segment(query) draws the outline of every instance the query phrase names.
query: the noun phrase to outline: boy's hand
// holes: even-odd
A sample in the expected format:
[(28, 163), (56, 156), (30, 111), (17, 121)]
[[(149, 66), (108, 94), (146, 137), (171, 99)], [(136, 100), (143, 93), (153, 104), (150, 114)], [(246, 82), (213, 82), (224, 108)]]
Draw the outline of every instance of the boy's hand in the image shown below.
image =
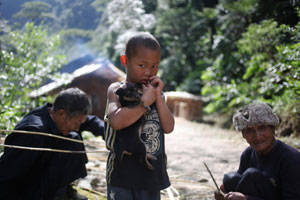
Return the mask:
[(158, 97), (160, 97), (163, 89), (164, 88), (164, 84), (162, 80), (161, 81), (160, 77), (156, 76), (152, 76), (149, 80), (150, 84), (155, 88), (157, 98)]
[(143, 84), (142, 86), (143, 90), (143, 95), (142, 93), (141, 101), (145, 103), (143, 104), (149, 106), (152, 105), (156, 100), (156, 91), (155, 87), (152, 86), (152, 84), (146, 84), (148, 85)]

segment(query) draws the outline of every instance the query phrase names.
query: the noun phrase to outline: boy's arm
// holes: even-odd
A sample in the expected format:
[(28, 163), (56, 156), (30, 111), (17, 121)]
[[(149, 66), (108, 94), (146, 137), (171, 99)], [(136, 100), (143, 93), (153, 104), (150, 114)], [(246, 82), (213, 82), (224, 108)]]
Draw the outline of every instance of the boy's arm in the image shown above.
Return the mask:
[(152, 85), (155, 87), (156, 93), (156, 104), (161, 125), (163, 129), (164, 133), (171, 133), (174, 129), (174, 125), (175, 123), (173, 114), (172, 114), (167, 105), (162, 95), (161, 95), (164, 85), (164, 84), (161, 79), (157, 76), (154, 76), (150, 78), (151, 84)]
[(161, 94), (159, 98), (158, 96), (157, 99), (156, 104), (160, 120), (162, 128), (163, 128), (164, 133), (171, 133), (173, 131), (175, 122), (174, 123), (174, 118)]
[[(130, 108), (126, 107), (121, 107), (121, 105), (115, 92), (120, 86), (116, 83), (114, 83), (109, 86), (108, 91), (109, 104), (108, 105), (108, 117), (110, 125), (114, 130), (119, 130), (125, 128), (129, 126), (138, 120), (146, 111), (146, 109), (141, 105), (134, 107)], [(144, 100), (144, 105), (150, 105), (156, 100), (155, 97), (155, 91), (153, 87), (149, 88), (145, 90), (145, 93), (143, 90), (143, 95), (142, 99)]]

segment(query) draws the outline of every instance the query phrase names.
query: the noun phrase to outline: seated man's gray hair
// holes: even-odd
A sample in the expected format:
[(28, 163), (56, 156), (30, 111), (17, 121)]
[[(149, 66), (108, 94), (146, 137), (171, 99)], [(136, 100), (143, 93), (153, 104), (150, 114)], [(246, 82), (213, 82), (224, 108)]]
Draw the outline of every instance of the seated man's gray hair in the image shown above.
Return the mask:
[(249, 104), (242, 109), (237, 112), (233, 117), (233, 123), (236, 129), (240, 131), (248, 127), (260, 125), (270, 125), (276, 127), (280, 124), (279, 120), (277, 116), (272, 110), (270, 106), (269, 106), (265, 103), (260, 103), (257, 102)]
[(90, 113), (91, 109), (91, 104), (87, 95), (81, 90), (77, 88), (71, 88), (61, 91), (55, 99), (53, 107), (53, 110), (56, 111), (62, 109), (66, 112), (68, 117), (71, 118), (76, 116), (79, 114), (84, 114), (86, 115)]

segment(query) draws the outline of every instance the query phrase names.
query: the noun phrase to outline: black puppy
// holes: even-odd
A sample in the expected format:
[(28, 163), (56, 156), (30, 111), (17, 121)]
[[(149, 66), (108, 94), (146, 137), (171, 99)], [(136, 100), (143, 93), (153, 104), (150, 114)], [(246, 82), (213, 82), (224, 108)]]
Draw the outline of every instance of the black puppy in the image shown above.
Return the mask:
[[(141, 138), (142, 131), (144, 120), (144, 116), (143, 116), (131, 125), (121, 130), (119, 134), (121, 154), (121, 161), (124, 155), (130, 155), (134, 156), (144, 164), (145, 164), (148, 169), (152, 170), (154, 169), (149, 160), (156, 160), (156, 157), (151, 154), (147, 153), (145, 145)], [(116, 93), (119, 97), (119, 101), (122, 107), (135, 107), (141, 103), (141, 94), (139, 91), (140, 84), (127, 83), (124, 87), (117, 89)]]

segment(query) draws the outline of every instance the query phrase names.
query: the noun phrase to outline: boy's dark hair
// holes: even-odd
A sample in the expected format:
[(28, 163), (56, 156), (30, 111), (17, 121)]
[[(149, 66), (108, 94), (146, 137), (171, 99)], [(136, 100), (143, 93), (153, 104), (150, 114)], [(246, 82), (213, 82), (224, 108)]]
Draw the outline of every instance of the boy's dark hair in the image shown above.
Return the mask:
[(77, 116), (78, 114), (82, 114), (86, 115), (90, 113), (91, 109), (91, 105), (87, 95), (81, 90), (77, 88), (70, 88), (65, 90), (61, 91), (55, 99), (53, 106), (53, 108), (54, 112), (58, 110), (62, 109), (66, 112), (68, 117), (71, 118)]
[(128, 59), (132, 58), (136, 53), (137, 48), (141, 46), (148, 48), (152, 50), (161, 50), (159, 43), (154, 36), (147, 32), (139, 32), (129, 39), (126, 44), (125, 54)]

